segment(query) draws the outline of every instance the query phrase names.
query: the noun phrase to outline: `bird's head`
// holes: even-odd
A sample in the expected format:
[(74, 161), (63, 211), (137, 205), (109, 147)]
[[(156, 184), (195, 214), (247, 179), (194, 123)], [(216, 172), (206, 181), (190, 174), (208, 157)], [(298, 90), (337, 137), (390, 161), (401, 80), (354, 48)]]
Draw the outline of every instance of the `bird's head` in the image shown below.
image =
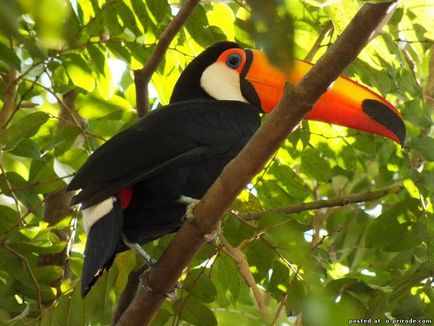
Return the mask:
[[(189, 100), (201, 99), (234, 100), (247, 102), (256, 107), (262, 112), (269, 113), (274, 109), (282, 97), (285, 83), (297, 83), (313, 66), (309, 63), (297, 60), (293, 63), (291, 71), (285, 74), (273, 66), (262, 52), (255, 50), (241, 48), (238, 44), (231, 42), (219, 42), (205, 50), (188, 65), (181, 75), (176, 84), (171, 99), (171, 103)], [(315, 120), (339, 125), (387, 137), (403, 145), (405, 141), (405, 127), (400, 114), (396, 108), (382, 97), (365, 87), (345, 77), (340, 77), (333, 84), (319, 99), (312, 110), (304, 118), (308, 120)]]

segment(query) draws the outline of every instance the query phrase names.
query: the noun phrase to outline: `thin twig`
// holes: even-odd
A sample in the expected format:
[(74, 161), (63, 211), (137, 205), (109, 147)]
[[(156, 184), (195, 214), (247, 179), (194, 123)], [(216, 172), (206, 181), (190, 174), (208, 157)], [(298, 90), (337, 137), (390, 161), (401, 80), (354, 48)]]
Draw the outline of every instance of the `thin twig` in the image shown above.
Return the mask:
[(134, 71), (134, 79), (136, 90), (136, 100), (137, 112), (140, 117), (145, 116), (149, 111), (149, 103), (147, 87), (152, 75), (157, 68), (170, 44), (176, 35), (185, 23), (188, 18), (199, 1), (200, 0), (186, 0), (177, 14), (167, 26), (160, 36), (159, 40), (145, 66), (141, 69)]
[(17, 106), (15, 102), (18, 88), (18, 77), (19, 75), (17, 70), (10, 68), (8, 74), (8, 78), (6, 86), (5, 94), (4, 95), (3, 106), (0, 112), (0, 133), (4, 131), (7, 125), (12, 118), (15, 113), (17, 109)]
[(263, 297), (250, 270), (247, 258), (242, 250), (238, 247), (233, 247), (227, 239), (221, 234), (220, 237), (221, 242), (223, 251), (230, 256), (233, 260), (237, 268), (239, 273), (245, 280), (252, 291), (257, 305), (260, 312), (265, 320), (267, 320), (267, 314), (266, 305)]
[(352, 195), (344, 196), (326, 200), (322, 200), (298, 204), (293, 206), (271, 209), (264, 211), (251, 213), (237, 214), (240, 218), (246, 221), (256, 220), (267, 214), (289, 214), (298, 213), (303, 211), (312, 210), (330, 207), (343, 206), (358, 203), (372, 201), (376, 200), (389, 195), (399, 193), (403, 189), (402, 185), (395, 185), (390, 187), (375, 191)]
[(315, 55), (321, 47), (322, 42), (327, 35), (331, 32), (333, 31), (333, 25), (331, 21), (328, 21), (323, 27), (317, 39), (312, 47), (304, 59), (307, 61), (312, 62), (313, 59)]
[(4, 152), (0, 151), (0, 172), (1, 172), (0, 176), (3, 176), (5, 180), (5, 183), (7, 187), (7, 190), (14, 201), (17, 213), (21, 216), (21, 210), (19, 200), (15, 193), (15, 192), (6, 174), (6, 172), (3, 166), (3, 153)]
[(24, 220), (25, 218), (31, 214), (45, 202), (47, 197), (44, 197), (41, 201), (36, 204), (28, 209), (24, 214), (20, 215), (19, 219), (7, 230), (1, 234), (0, 235), (0, 242), (2, 242), (6, 236), (19, 226)]
[(282, 297), (282, 298), (279, 303), (279, 305), (277, 309), (273, 320), (271, 324), (272, 325), (276, 325), (277, 322), (286, 304), (286, 301), (289, 295), (290, 287), (291, 283), (296, 281), (298, 277), (300, 271), (300, 267), (297, 267), (297, 269), (293, 278), (289, 283), (287, 289)]
[(6, 249), (7, 249), (12, 253), (22, 259), (29, 273), (31, 278), (36, 286), (37, 292), (39, 310), (40, 313), (44, 312), (43, 311), (42, 300), (41, 289), (39, 284), (33, 272), (29, 262), (27, 258), (23, 255), (12, 248), (6, 243), (4, 245)]
[[(94, 138), (99, 139), (105, 142), (107, 140), (102, 137), (92, 133), (88, 131), (82, 126), (80, 122), (75, 115), (72, 115), (72, 117), (73, 123), (59, 116), (60, 117), (48, 113), (49, 117), (52, 118), (60, 120), (63, 122), (75, 127), (79, 128), (81, 132), (85, 136), (88, 143), (90, 144), (89, 136), (90, 136)], [(35, 82), (35, 86), (36, 85), (42, 88), (48, 92), (56, 98), (57, 102), (61, 105), (65, 105), (65, 109), (69, 109), (69, 106), (64, 103), (64, 102), (58, 95), (55, 91), (44, 85), (38, 82)], [(32, 82), (34, 80), (28, 79)]]

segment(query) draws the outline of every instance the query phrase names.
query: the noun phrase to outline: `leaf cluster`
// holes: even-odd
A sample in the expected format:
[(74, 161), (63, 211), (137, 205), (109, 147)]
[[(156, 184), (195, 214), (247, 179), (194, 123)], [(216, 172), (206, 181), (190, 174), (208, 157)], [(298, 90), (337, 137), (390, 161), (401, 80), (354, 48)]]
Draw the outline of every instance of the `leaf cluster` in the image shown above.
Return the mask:
[[(241, 194), (233, 208), (225, 217), (222, 227), (225, 238), (243, 251), (266, 306), (266, 317), (258, 310), (255, 298), (231, 256), (225, 253), (221, 244), (207, 245), (194, 260), (181, 281), (182, 287), (176, 300), (165, 304), (152, 324), (234, 325), (234, 320), (241, 325), (271, 324), (346, 325), (349, 319), (371, 318), (434, 319), (433, 264), (433, 242), (434, 144), (432, 123), (434, 88), (432, 9), (426, 1), (410, 0), (399, 4), (384, 32), (371, 41), (356, 61), (347, 70), (345, 74), (382, 94), (402, 112), (408, 132), (408, 142), (403, 149), (385, 139), (322, 123), (304, 122), (290, 135), (274, 157)], [(141, 267), (141, 263), (131, 251), (119, 255), (110, 271), (103, 276), (84, 300), (78, 295), (85, 238), (79, 212), (67, 205), (69, 196), (64, 190), (69, 179), (95, 149), (112, 136), (137, 121), (134, 78), (133, 71), (145, 65), (162, 32), (182, 5), (178, 1), (144, 0), (22, 0), (0, 2), (0, 120), (0, 198), (0, 324), (61, 325), (105, 325), (110, 323), (116, 303), (128, 280), (128, 273)], [(282, 66), (282, 57), (305, 57), (314, 48), (314, 62), (323, 54), (359, 8), (361, 1), (286, 0), (270, 1), (201, 2), (170, 45), (149, 86), (152, 108), (167, 104), (176, 79), (187, 63), (205, 47), (225, 39), (236, 41), (244, 46), (261, 46), (278, 54), (274, 60)], [(324, 208), (292, 214), (279, 213), (272, 209), (365, 193), (402, 184), (403, 191), (388, 193), (380, 198), (336, 208)], [(166, 236), (145, 246), (152, 256), (159, 257), (172, 236)], [(323, 35), (322, 30), (331, 20), (333, 29)], [(263, 212), (260, 218), (248, 219), (249, 213)], [(270, 43), (268, 35), (287, 44)]]

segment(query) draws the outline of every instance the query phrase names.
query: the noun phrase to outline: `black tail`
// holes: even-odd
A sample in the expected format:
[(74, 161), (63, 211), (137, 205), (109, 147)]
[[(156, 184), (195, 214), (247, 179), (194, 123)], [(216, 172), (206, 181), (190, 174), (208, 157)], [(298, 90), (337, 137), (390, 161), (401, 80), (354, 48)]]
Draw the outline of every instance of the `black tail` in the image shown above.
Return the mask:
[(81, 291), (82, 296), (84, 297), (104, 271), (108, 270), (111, 266), (115, 257), (118, 245), (122, 238), (122, 232), (123, 216), (119, 201), (115, 201), (112, 210), (96, 222), (91, 228), (87, 236), (87, 240), (84, 255), (84, 260), (82, 276)]

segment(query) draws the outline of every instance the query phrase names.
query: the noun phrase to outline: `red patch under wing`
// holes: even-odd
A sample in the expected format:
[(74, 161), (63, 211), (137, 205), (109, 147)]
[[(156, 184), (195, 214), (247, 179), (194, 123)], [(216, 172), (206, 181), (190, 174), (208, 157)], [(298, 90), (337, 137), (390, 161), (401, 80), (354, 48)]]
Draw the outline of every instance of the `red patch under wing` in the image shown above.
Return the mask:
[(119, 190), (118, 197), (120, 201), (121, 207), (124, 211), (129, 206), (132, 200), (133, 193), (133, 189), (129, 187), (127, 188), (125, 188), (120, 191)]

